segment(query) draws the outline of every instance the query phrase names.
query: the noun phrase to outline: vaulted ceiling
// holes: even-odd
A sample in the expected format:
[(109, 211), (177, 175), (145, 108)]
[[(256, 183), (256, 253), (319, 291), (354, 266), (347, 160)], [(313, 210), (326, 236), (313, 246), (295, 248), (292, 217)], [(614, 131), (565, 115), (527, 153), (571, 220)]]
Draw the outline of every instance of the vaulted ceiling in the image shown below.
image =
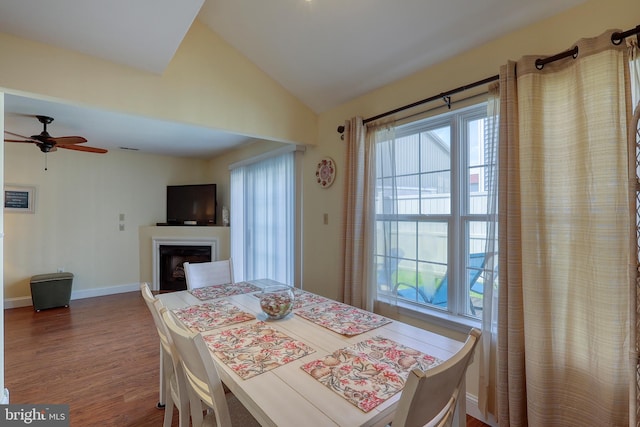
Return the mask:
[[(84, 0), (5, 0), (0, 3), (0, 31), (21, 37), (65, 48), (159, 74), (163, 73), (195, 18), (200, 20), (314, 111), (320, 113), (375, 89), (531, 23), (552, 16), (585, 0), (488, 0), (484, 1), (452, 0), (268, 0), (135, 0), (88, 1)], [(109, 141), (109, 149), (135, 144), (143, 151), (174, 155), (210, 155), (246, 141), (246, 137), (181, 124), (156, 121), (122, 114), (53, 104), (8, 94), (5, 104), (5, 125), (8, 130), (27, 135), (40, 132), (40, 125), (31, 115), (46, 114), (56, 118), (50, 129), (53, 136), (81, 134), (91, 140)], [(168, 143), (177, 133), (184, 142), (179, 152)]]

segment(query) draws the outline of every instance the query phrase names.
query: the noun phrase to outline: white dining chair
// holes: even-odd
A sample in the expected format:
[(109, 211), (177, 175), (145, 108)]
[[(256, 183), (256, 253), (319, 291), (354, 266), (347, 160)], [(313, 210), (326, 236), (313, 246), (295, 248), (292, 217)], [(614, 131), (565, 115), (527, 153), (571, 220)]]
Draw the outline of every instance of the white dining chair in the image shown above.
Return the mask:
[[(256, 427), (260, 425), (232, 393), (226, 393), (209, 350), (201, 334), (184, 329), (174, 315), (164, 307), (161, 311), (163, 320), (171, 336), (173, 343), (179, 354), (184, 377), (186, 378), (187, 388), (189, 393), (192, 423), (194, 427), (209, 426), (215, 426), (226, 427), (235, 425), (242, 427)], [(205, 417), (204, 410), (208, 410)]]
[(152, 315), (160, 341), (162, 359), (161, 374), (163, 377), (163, 392), (160, 400), (164, 397), (165, 403), (159, 402), (158, 407), (164, 406), (165, 413), (163, 427), (171, 427), (173, 418), (174, 406), (178, 409), (179, 417), (179, 427), (189, 427), (189, 398), (186, 385), (186, 381), (179, 368), (179, 357), (171, 341), (171, 337), (161, 316), (160, 311), (163, 307), (163, 303), (152, 294), (147, 283), (141, 283), (141, 293)]
[(231, 258), (217, 261), (195, 263), (185, 262), (183, 264), (186, 282), (188, 290), (209, 286), (224, 284), (234, 283), (233, 276), (233, 268)]
[(461, 387), (464, 381), (467, 368), (472, 361), (475, 348), (481, 335), (480, 329), (472, 328), (462, 348), (453, 357), (438, 365), (425, 371), (418, 369), (412, 370), (403, 389), (392, 424), (393, 427), (451, 426)]

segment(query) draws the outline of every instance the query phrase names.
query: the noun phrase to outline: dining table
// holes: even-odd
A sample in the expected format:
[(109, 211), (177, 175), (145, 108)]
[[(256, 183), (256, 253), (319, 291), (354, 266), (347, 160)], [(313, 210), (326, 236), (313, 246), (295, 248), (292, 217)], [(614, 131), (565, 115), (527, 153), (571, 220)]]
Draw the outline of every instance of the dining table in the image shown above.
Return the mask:
[[(272, 280), (260, 279), (227, 285), (157, 294), (157, 298), (189, 328), (202, 334), (223, 383), (263, 426), (295, 427), (362, 426), (386, 426), (392, 421), (404, 383), (411, 368), (427, 369), (447, 360), (463, 346), (462, 342), (392, 319), (363, 310), (296, 288), (294, 310), (282, 319), (272, 320), (261, 310), (258, 296), (263, 287), (278, 284)], [(466, 426), (465, 387), (463, 383), (454, 421), (455, 426)]]

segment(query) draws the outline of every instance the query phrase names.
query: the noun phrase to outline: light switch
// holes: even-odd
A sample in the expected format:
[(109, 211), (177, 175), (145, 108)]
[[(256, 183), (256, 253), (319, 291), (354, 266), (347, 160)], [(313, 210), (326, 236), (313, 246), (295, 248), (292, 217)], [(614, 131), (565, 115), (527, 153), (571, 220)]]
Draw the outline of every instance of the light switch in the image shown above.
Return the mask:
[(328, 213), (324, 213), (323, 216), (323, 223), (324, 225), (328, 225), (329, 221)]
[(125, 226), (122, 222), (120, 225), (119, 223), (119, 231), (123, 231), (125, 230)]
[(119, 216), (119, 221), (124, 221), (125, 219), (125, 215), (124, 213), (120, 213)]

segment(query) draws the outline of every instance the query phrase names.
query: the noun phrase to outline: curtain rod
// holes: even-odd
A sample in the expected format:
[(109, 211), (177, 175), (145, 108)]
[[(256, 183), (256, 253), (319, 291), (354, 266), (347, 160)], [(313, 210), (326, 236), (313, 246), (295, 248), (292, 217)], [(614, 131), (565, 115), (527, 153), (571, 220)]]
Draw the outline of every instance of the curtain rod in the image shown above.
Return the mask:
[[(499, 75), (495, 75), (479, 81), (465, 85), (459, 87), (430, 97), (380, 114), (363, 120), (363, 124), (403, 111), (438, 99), (443, 99), (449, 108), (451, 104), (450, 96), (454, 94), (485, 84), (495, 81), (499, 79)], [(340, 125), (337, 129), (338, 133), (344, 133), (344, 125)]]
[[(535, 61), (535, 65), (538, 70), (542, 70), (546, 64), (571, 56), (575, 59), (578, 55), (579, 50), (577, 45), (571, 49), (555, 55), (544, 58), (539, 58)], [(637, 35), (639, 44), (640, 44), (640, 24), (634, 28), (623, 32), (616, 32), (612, 33), (611, 38), (612, 44), (616, 45), (620, 45), (625, 38), (633, 35)]]
[[(456, 88), (422, 100), (397, 108), (363, 120), (363, 124), (412, 108), (438, 99), (443, 99), (450, 108), (451, 101), (450, 95), (464, 91), (471, 88), (495, 81), (499, 79), (499, 74), (467, 85)], [(571, 56), (575, 59), (578, 54), (578, 48), (576, 45), (574, 48), (558, 54), (545, 58), (540, 58), (535, 61), (536, 68), (541, 69), (547, 64), (566, 57)], [(636, 35), (640, 45), (640, 24), (634, 28), (623, 32), (614, 32), (611, 36), (611, 42), (615, 45), (619, 45), (628, 36)], [(338, 133), (342, 134), (345, 129), (344, 125), (340, 125), (337, 129)]]
[(639, 25), (634, 28), (623, 32), (614, 32), (611, 36), (611, 41), (614, 45), (618, 45), (627, 37), (633, 35), (637, 35), (638, 42), (640, 45), (640, 25)]
[(541, 70), (543, 69), (545, 65), (556, 61), (570, 56), (576, 59), (579, 51), (578, 46), (574, 46), (574, 48), (549, 57), (536, 59), (535, 64), (536, 69)]

